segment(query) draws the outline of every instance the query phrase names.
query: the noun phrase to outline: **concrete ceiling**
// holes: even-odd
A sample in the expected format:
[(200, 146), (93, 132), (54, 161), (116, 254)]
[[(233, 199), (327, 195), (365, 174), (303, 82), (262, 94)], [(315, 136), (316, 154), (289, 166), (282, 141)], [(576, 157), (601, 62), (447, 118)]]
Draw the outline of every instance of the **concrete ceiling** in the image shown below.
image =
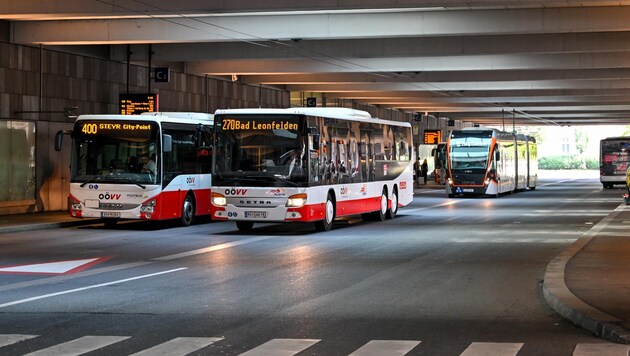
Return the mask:
[(111, 59), (126, 60), (127, 45), (152, 44), (152, 63), (172, 64), (189, 73), (231, 77), (255, 85), (275, 86), (307, 95), (324, 95), (328, 103), (346, 99), (411, 112), (426, 112), (444, 117), (481, 124), (497, 124), (515, 118), (518, 124), (582, 125), (599, 124), (630, 124), (630, 1), (432, 0), (279, 0), (273, 1), (229, 0), (220, 1), (122, 0), (1, 0), (0, 19), (10, 20), (10, 42), (51, 46), (108, 46)]

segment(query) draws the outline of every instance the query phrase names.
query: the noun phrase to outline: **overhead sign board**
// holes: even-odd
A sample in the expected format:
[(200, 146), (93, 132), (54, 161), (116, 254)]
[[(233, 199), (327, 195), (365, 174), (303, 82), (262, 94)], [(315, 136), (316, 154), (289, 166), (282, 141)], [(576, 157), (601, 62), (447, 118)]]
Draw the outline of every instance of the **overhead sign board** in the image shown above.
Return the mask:
[(152, 93), (140, 94), (134, 93), (132, 94), (119, 94), (120, 112), (123, 115), (136, 115), (140, 114), (144, 112), (155, 112), (159, 111), (159, 105), (158, 94)]
[(424, 130), (424, 136), (423, 143), (426, 144), (436, 144), (440, 142), (441, 138), (441, 130)]

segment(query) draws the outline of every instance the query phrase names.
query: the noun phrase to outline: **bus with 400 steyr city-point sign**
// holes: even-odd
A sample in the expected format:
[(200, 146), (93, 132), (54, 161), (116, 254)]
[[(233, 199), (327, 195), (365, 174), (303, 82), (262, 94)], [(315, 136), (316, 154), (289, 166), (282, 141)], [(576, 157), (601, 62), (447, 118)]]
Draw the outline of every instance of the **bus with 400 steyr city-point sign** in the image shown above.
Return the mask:
[(57, 133), (55, 147), (59, 152), (62, 148), (64, 133), (72, 136), (69, 208), (71, 216), (78, 218), (101, 218), (106, 225), (112, 225), (122, 219), (153, 220), (178, 219), (185, 226), (190, 225), (197, 216), (209, 214), (211, 175), (213, 115), (200, 113), (145, 113), (141, 115), (82, 115), (78, 117), (72, 131), (61, 131)]

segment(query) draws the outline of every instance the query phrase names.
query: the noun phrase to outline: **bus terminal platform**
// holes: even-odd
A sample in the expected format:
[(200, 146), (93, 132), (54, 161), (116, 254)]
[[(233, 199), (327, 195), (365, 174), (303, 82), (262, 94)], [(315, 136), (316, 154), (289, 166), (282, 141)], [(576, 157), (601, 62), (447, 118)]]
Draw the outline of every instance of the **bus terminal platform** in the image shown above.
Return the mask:
[[(630, 240), (627, 235), (630, 224), (630, 205), (622, 204), (551, 261), (547, 267), (542, 288), (542, 294), (549, 305), (567, 320), (604, 339), (619, 343), (630, 344)], [(100, 219), (72, 219), (66, 211), (0, 216), (0, 235), (4, 238), (16, 233), (30, 231), (95, 224), (101, 224)], [(427, 189), (444, 189), (435, 183), (425, 185), (416, 185), (414, 190), (419, 193)]]

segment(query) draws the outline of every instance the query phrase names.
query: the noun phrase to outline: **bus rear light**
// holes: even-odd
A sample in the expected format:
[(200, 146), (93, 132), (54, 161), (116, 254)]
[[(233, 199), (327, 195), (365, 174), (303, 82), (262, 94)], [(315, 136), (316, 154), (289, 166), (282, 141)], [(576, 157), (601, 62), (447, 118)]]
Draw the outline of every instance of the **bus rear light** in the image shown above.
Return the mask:
[(219, 193), (213, 192), (211, 194), (211, 200), (212, 204), (218, 207), (225, 207), (227, 204), (227, 200), (225, 196)]
[(307, 194), (303, 193), (299, 193), (301, 194), (296, 194), (288, 197), (287, 204), (286, 202), (286, 207), (293, 208), (300, 208), (304, 206), (306, 204), (307, 200)]
[(141, 213), (144, 213), (148, 215), (150, 219), (150, 214), (154, 212), (155, 202), (155, 200), (150, 200), (150, 201), (143, 203), (140, 208)]

